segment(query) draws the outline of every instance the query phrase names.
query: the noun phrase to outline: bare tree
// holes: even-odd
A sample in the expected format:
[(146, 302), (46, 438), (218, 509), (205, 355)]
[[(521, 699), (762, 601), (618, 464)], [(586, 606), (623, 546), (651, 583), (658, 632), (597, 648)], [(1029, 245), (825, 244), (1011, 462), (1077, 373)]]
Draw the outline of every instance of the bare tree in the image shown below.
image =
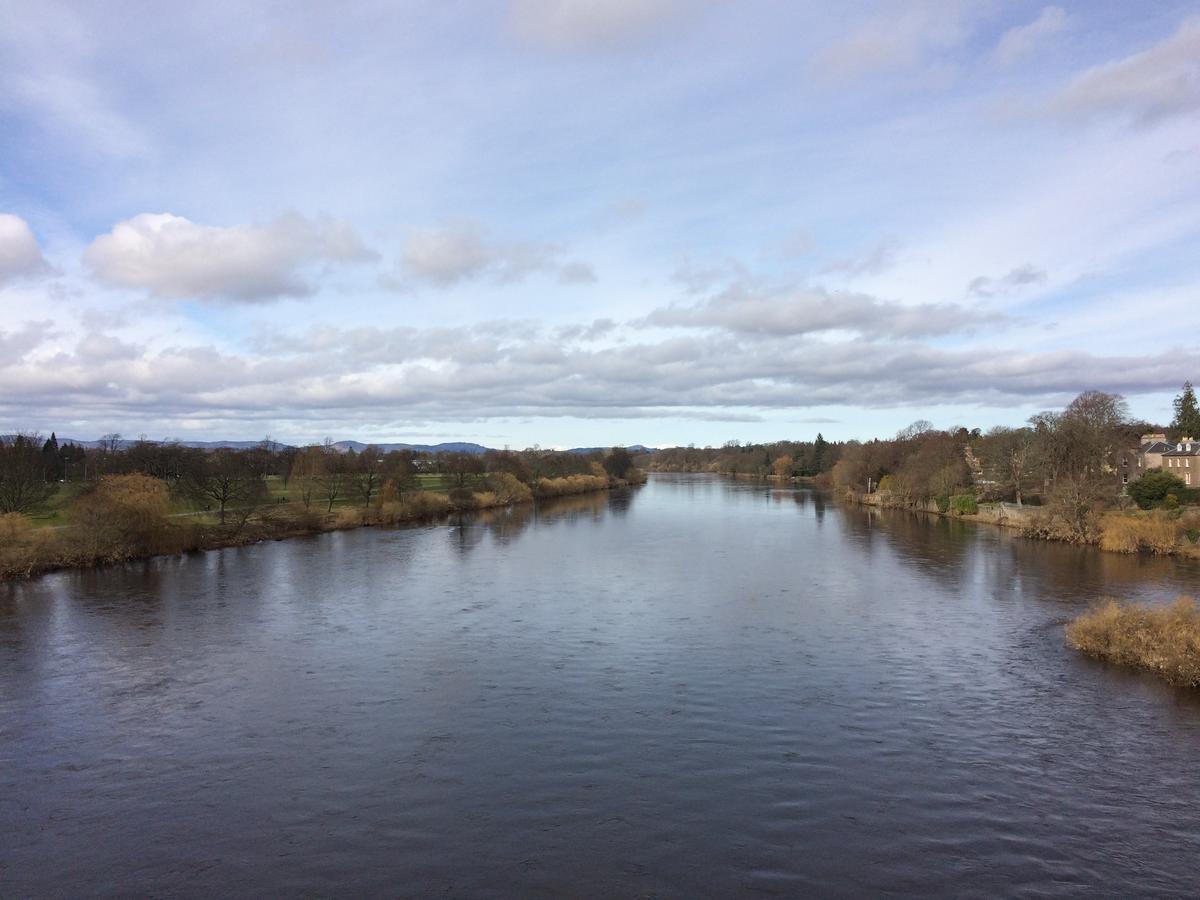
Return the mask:
[(42, 450), (43, 442), (38, 434), (19, 434), (0, 437), (0, 513), (26, 513), (55, 494), (56, 485), (46, 480), (46, 462)]
[(1022, 506), (1024, 487), (1034, 477), (1037, 462), (1034, 432), (1028, 428), (1013, 428), (998, 426), (990, 430), (980, 446), (984, 464), (997, 482), (1012, 489), (1016, 503)]
[(252, 512), (265, 500), (267, 492), (265, 483), (253, 460), (247, 454), (226, 448), (220, 448), (207, 455), (199, 466), (187, 476), (186, 489), (197, 500), (217, 506), (220, 524), (225, 526), (228, 512), (234, 512), (238, 531), (243, 526)]
[(353, 492), (362, 500), (364, 507), (369, 507), (372, 499), (382, 486), (384, 478), (383, 457), (379, 448), (369, 444), (356, 458), (352, 467), (349, 467), (348, 475)]
[(327, 438), (320, 451), (322, 455), (322, 463), (315, 480), (320, 497), (327, 502), (327, 512), (331, 512), (335, 501), (345, 493), (347, 486), (347, 475), (345, 461), (342, 455), (333, 445), (332, 440)]

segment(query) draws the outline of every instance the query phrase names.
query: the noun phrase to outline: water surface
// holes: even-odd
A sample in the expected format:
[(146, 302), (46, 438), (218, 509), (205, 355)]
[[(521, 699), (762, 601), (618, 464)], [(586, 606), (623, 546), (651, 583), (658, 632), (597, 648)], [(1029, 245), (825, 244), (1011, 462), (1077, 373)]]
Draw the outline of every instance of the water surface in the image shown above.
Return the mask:
[(337, 533), (0, 586), (0, 895), (435, 895), (468, 896), (956, 895), (1200, 894), (1200, 705), (1191, 694), (1079, 657), (1063, 646), (1062, 625), (1101, 594), (1160, 600), (1198, 589), (1197, 566), (1024, 541), (998, 530), (898, 512), (839, 507), (816, 493), (699, 476), (657, 476), (642, 490), (503, 512), (459, 525)]

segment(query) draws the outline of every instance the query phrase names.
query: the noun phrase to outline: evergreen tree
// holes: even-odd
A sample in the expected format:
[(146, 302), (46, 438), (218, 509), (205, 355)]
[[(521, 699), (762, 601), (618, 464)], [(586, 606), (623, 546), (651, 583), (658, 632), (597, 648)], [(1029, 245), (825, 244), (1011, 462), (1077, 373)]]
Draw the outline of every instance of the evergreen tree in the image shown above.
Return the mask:
[(1174, 401), (1175, 417), (1171, 426), (1173, 436), (1176, 440), (1187, 437), (1200, 439), (1200, 410), (1193, 387), (1190, 382), (1185, 382), (1182, 393), (1176, 397)]
[(822, 434), (819, 432), (814, 443), (812, 457), (811, 467), (814, 474), (820, 474), (823, 470), (827, 443)]
[(50, 438), (46, 440), (42, 446), (41, 453), (47, 481), (58, 481), (63, 477), (65, 466), (60, 453), (60, 449), (55, 435), (52, 431)]

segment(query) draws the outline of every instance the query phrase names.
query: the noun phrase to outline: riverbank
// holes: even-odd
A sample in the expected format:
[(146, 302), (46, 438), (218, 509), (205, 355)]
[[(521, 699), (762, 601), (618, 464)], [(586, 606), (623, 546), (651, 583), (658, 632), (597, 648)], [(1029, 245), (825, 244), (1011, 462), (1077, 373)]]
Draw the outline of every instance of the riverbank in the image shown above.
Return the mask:
[(252, 544), (364, 527), (394, 527), (443, 520), (446, 516), (532, 504), (557, 498), (604, 492), (643, 484), (646, 478), (639, 472), (629, 479), (606, 478), (598, 475), (578, 475), (542, 479), (533, 487), (509, 478), (496, 490), (442, 492), (422, 490), (368, 506), (327, 511), (297, 502), (260, 505), (251, 509), (229, 510), (225, 523), (183, 521), (167, 517), (142, 495), (126, 490), (106, 499), (97, 516), (88, 508), (79, 510), (71, 524), (61, 529), (36, 529), (25, 516), (0, 515), (0, 581), (22, 579), (64, 569), (87, 569), (123, 562)]
[(1019, 506), (1009, 503), (979, 503), (967, 495), (946, 498), (941, 505), (935, 500), (915, 502), (904, 500), (882, 491), (870, 494), (847, 491), (840, 495), (859, 505), (906, 510), (953, 519), (992, 525), (1013, 530), (1028, 538), (1094, 546), (1109, 552), (1131, 554), (1142, 553), (1200, 559), (1200, 515), (1193, 511), (1171, 513), (1166, 511), (1118, 510), (1095, 515), (1085, 539), (1056, 526), (1052, 512), (1045, 507)]

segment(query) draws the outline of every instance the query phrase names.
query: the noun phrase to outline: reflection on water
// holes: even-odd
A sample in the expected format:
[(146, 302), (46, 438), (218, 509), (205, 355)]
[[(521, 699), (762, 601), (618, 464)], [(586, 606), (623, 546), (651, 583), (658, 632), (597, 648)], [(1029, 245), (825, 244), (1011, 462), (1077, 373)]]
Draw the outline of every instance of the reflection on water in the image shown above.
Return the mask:
[(908, 513), (841, 506), (810, 490), (704, 476), (657, 476), (641, 490), (482, 513), (432, 528), (366, 529), (50, 577), (0, 588), (0, 896), (284, 894), (600, 896), (1107, 894), (1196, 894), (1200, 823), (1194, 760), (1200, 736), (1200, 706), (1193, 695), (1074, 655), (1063, 646), (1062, 623), (1104, 593), (1156, 601), (1197, 589), (1197, 566), (1027, 541), (1001, 530)]

